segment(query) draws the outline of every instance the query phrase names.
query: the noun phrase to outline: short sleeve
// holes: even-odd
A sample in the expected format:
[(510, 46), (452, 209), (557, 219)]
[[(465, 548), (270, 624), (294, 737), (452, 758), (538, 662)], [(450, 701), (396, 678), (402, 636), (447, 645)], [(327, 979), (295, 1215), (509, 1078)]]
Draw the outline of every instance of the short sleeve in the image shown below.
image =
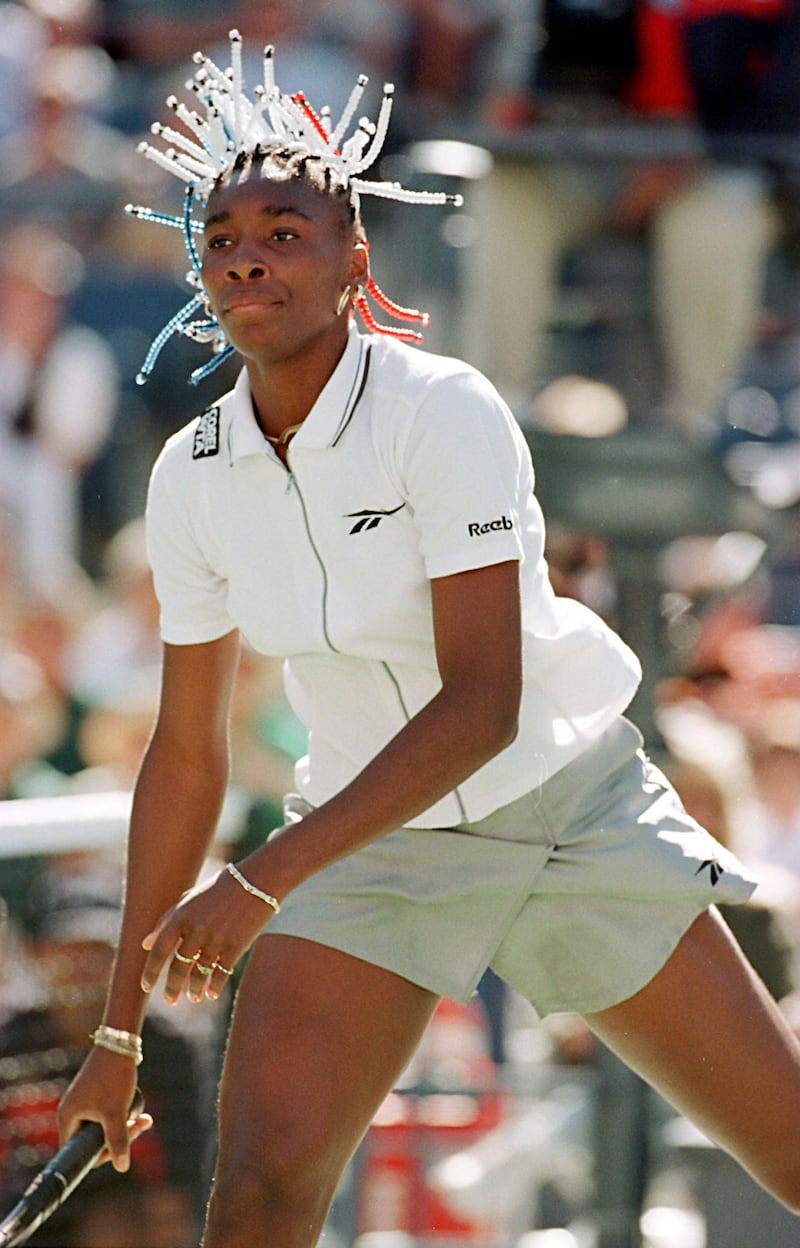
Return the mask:
[(524, 514), (533, 489), (533, 472), (529, 452), (521, 430), (491, 384), (478, 372), (469, 372), (435, 383), (419, 408), (401, 456), (404, 488), (419, 532), (420, 551), (430, 579), (523, 557), (522, 531), (529, 518)]
[(151, 474), (146, 511), (146, 526), (148, 557), (153, 573), (155, 590), (160, 606), (161, 636), (164, 641), (176, 645), (196, 644), (215, 640), (235, 628), (227, 609), (227, 581), (211, 567), (193, 534), (189, 509), (178, 497), (180, 492), (169, 479), (166, 457), (162, 454)]

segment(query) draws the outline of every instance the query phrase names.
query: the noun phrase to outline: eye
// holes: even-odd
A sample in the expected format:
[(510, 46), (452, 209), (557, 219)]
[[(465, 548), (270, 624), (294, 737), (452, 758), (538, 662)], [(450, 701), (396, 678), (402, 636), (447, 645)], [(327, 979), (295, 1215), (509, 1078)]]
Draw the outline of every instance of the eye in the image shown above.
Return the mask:
[(209, 237), (205, 241), (205, 248), (208, 250), (218, 249), (227, 246), (231, 241), (229, 237), (221, 234)]
[(274, 231), (271, 237), (276, 241), (281, 242), (285, 242), (290, 241), (299, 237), (298, 233), (294, 230), (287, 228), (284, 228)]

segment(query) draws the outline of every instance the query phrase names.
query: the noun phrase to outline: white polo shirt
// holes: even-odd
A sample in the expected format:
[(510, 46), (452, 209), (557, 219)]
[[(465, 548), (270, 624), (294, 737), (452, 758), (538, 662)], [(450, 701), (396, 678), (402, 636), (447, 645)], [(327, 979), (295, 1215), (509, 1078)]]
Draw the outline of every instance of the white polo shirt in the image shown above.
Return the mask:
[(432, 355), (380, 335), (362, 336), (353, 328), (342, 359), (289, 448), (287, 469), (258, 430), (244, 370), (229, 395), (168, 440), (152, 472), (147, 511), (149, 552), (161, 607), (162, 637), (176, 645), (209, 642), (237, 626), (256, 650), (285, 657), (286, 697), (309, 730), (309, 755), (297, 765), (297, 789), (317, 806), (349, 782), (441, 687), (435, 659), (429, 579), (512, 559), (520, 562), (524, 629), (524, 684), (519, 733), (514, 742), (409, 826), (444, 827), (477, 820), (525, 793), (574, 758), (627, 707), (641, 677), (637, 658), (597, 616), (578, 602), (554, 597), (543, 558), (544, 531), (527, 443), (508, 409), (485, 377), (463, 361)]

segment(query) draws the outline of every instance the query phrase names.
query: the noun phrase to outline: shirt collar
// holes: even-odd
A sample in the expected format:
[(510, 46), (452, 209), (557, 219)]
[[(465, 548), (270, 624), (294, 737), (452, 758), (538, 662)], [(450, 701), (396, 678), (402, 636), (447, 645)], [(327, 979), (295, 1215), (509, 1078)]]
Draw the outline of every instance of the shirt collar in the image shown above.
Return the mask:
[[(349, 422), (362, 395), (367, 376), (370, 350), (368, 341), (360, 336), (355, 326), (351, 324), (348, 339), (342, 357), (293, 440), (293, 444), (306, 447), (323, 448), (335, 445)], [(232, 464), (236, 459), (252, 454), (263, 454), (267, 445), (255, 418), (247, 373), (245, 368), (239, 375), (230, 396), (232, 414), (228, 438), (229, 459)]]

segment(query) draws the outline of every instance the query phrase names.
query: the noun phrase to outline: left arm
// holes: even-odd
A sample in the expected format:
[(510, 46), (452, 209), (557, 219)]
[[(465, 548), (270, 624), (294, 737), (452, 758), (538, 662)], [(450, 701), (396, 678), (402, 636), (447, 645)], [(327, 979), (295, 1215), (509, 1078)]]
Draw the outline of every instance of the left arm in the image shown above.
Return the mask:
[[(239, 864), (248, 881), (279, 899), (319, 870), (409, 821), (451, 791), (513, 741), (516, 734), (522, 683), (521, 615), (518, 562), (512, 560), (431, 580), (431, 591), (437, 661), (443, 687), (344, 789), (296, 824), (287, 827)], [(223, 875), (215, 886), (188, 895), (161, 920), (145, 969), (145, 980), (153, 984), (162, 964), (169, 958), (179, 939), (203, 932), (207, 949), (224, 914), (230, 919), (231, 890), (239, 886)], [(252, 942), (252, 928), (269, 917), (262, 902), (240, 890), (235, 894), (243, 925), (242, 951)]]
[(249, 857), (243, 870), (255, 880), (263, 876), (265, 888), (281, 896), (321, 868), (402, 825), (439, 800), (513, 741), (516, 734), (522, 683), (521, 626), (517, 561), (506, 562), (441, 578), (431, 581), (436, 654), (443, 687), (350, 783), (329, 801)]

